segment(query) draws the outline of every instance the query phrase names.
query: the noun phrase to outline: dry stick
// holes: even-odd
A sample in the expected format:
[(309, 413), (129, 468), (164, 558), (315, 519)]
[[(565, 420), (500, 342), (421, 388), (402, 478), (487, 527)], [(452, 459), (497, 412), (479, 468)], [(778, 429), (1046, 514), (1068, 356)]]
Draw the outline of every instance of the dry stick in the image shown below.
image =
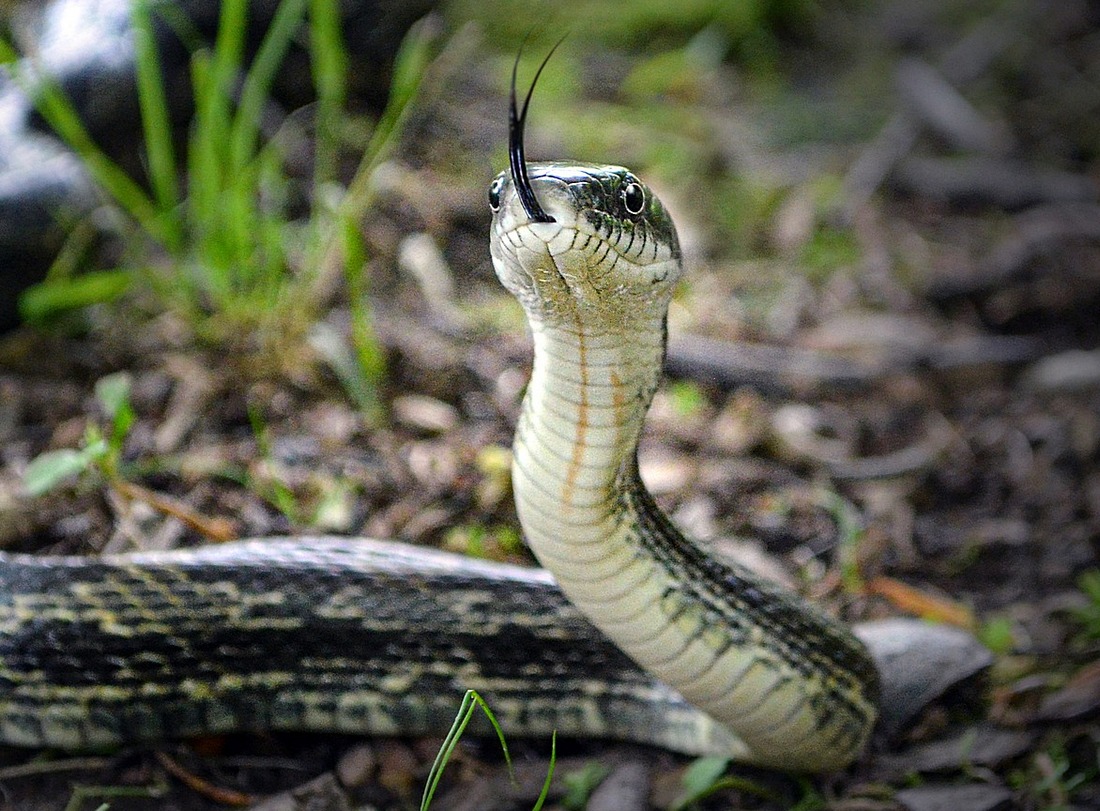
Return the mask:
[(734, 342), (697, 336), (672, 338), (669, 343), (667, 367), (673, 375), (711, 382), (726, 387), (749, 385), (771, 392), (784, 392), (792, 389), (825, 387), (842, 389), (861, 388), (891, 372), (887, 364), (862, 363), (847, 358), (794, 347)]
[(0, 768), (0, 781), (5, 781), (30, 777), (36, 777), (47, 774), (54, 774), (75, 771), (102, 771), (117, 762), (114, 758), (98, 757), (78, 757), (52, 761), (35, 761), (24, 764), (7, 766)]
[(1023, 275), (1034, 260), (1049, 251), (1054, 251), (1073, 241), (1100, 241), (1100, 205), (1087, 203), (1063, 203), (1036, 207), (1015, 217), (1007, 235), (989, 251), (973, 272), (964, 277), (952, 277), (933, 280), (924, 293), (930, 297), (940, 299), (972, 294), (998, 288)]
[(1004, 210), (1018, 210), (1038, 204), (1083, 203), (1095, 201), (1100, 193), (1100, 187), (1091, 177), (1072, 172), (1036, 167), (1021, 161), (986, 157), (946, 158), (907, 156), (901, 160), (892, 172), (891, 179), (895, 185), (925, 199), (964, 204), (970, 202), (990, 203)]
[(212, 540), (222, 542), (233, 540), (237, 537), (237, 531), (232, 521), (224, 518), (212, 518), (202, 515), (181, 501), (125, 480), (113, 481), (111, 486), (128, 499), (142, 501), (155, 509), (180, 521), (195, 531)]
[(1002, 124), (990, 122), (937, 70), (921, 58), (909, 57), (902, 60), (896, 69), (896, 87), (907, 108), (915, 113), (921, 124), (932, 130), (958, 150), (993, 156), (1007, 155), (1014, 146), (1012, 137)]
[(974, 630), (978, 623), (972, 611), (965, 605), (957, 601), (935, 595), (891, 577), (879, 576), (866, 583), (866, 593), (883, 598), (905, 613), (929, 620), (944, 622), (965, 629)]
[[(899, 160), (910, 152), (921, 132), (921, 124), (905, 111), (900, 109), (892, 115), (875, 139), (871, 141), (851, 167), (845, 179), (845, 217), (850, 220), (856, 211), (863, 207), (885, 180)], [(954, 85), (967, 84), (980, 76), (1015, 39), (1015, 33), (1008, 23), (1008, 13), (1003, 13), (985, 19), (946, 52), (940, 62), (939, 71), (945, 80)]]
[(254, 796), (244, 792), (217, 786), (188, 770), (167, 754), (161, 751), (156, 751), (155, 757), (165, 771), (182, 782), (190, 789), (200, 795), (219, 804), (235, 807), (244, 807), (252, 804), (257, 800)]
[(940, 371), (991, 364), (995, 365), (1020, 364), (1040, 356), (1041, 346), (1037, 340), (1015, 336), (979, 336), (900, 351), (885, 352), (879, 360), (858, 360), (840, 355), (796, 347), (735, 342), (696, 336), (686, 336), (670, 339), (668, 355), (668, 370), (675, 375), (728, 388), (749, 385), (769, 393), (787, 394), (826, 390), (856, 390), (865, 388), (891, 376), (912, 373), (924, 368)]
[(936, 413), (928, 419), (924, 435), (914, 443), (891, 453), (824, 462), (834, 481), (871, 481), (895, 478), (925, 472), (930, 469), (949, 447), (954, 438), (954, 434), (948, 421)]

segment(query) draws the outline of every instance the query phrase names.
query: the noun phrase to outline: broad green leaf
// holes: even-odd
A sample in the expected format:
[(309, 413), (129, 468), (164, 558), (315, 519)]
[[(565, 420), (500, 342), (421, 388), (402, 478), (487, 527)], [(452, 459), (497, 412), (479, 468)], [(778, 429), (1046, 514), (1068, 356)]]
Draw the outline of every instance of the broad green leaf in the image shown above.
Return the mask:
[(106, 443), (101, 440), (80, 450), (62, 449), (43, 453), (29, 463), (23, 477), (26, 490), (32, 496), (39, 496), (55, 488), (65, 479), (83, 473), (99, 458), (107, 451)]
[(67, 278), (44, 281), (29, 288), (20, 295), (19, 308), (21, 316), (27, 323), (42, 324), (65, 313), (91, 305), (112, 302), (128, 290), (132, 281), (132, 276), (128, 271), (107, 270), (89, 272)]
[(685, 772), (681, 781), (684, 788), (689, 792), (693, 794), (706, 790), (724, 774), (730, 763), (730, 758), (723, 756), (709, 756), (696, 759)]
[(95, 385), (95, 396), (108, 419), (113, 421), (124, 409), (129, 408), (130, 393), (132, 385), (132, 378), (127, 372), (118, 372), (99, 379)]

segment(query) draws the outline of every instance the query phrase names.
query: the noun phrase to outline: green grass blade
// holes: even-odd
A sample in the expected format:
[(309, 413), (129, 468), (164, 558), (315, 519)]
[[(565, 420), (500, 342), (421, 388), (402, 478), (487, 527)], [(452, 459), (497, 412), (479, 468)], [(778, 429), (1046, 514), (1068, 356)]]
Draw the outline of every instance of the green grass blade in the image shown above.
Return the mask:
[(424, 794), (422, 798), (421, 811), (427, 811), (440, 781), (444, 770), (475, 712), (480, 708), (496, 732), (510, 773), (512, 773), (512, 762), (504, 734), (495, 716), (483, 698), (474, 690), (467, 690), (464, 696), (454, 722), (443, 742), (427, 778)]
[(205, 40), (203, 35), (191, 18), (177, 3), (160, 0), (153, 0), (158, 19), (164, 22), (188, 52), (193, 53), (205, 47)]
[(69, 312), (92, 305), (114, 301), (130, 288), (132, 275), (124, 270), (89, 271), (74, 277), (43, 281), (30, 287), (21, 293), (18, 306), (21, 318), (28, 324), (43, 325)]
[(540, 811), (548, 797), (551, 786), (556, 764), (556, 730), (552, 733), (551, 744), (551, 751), (549, 767), (545, 780), (538, 798), (531, 811)]
[(356, 361), (356, 385), (352, 390), (361, 411), (370, 424), (380, 422), (383, 415), (383, 407), (378, 392), (386, 373), (386, 358), (385, 351), (374, 330), (368, 287), (366, 253), (363, 238), (355, 222), (336, 214), (338, 218), (337, 227), (343, 231), (345, 283), (347, 287), (351, 317), (351, 339)]
[(228, 168), (231, 113), (231, 103), (243, 56), (244, 33), (247, 20), (248, 0), (225, 0), (221, 5), (218, 31), (213, 51), (198, 51), (193, 55), (192, 70), (196, 112), (191, 134), (189, 172), (191, 201), (190, 216), (196, 230), (195, 238), (201, 247), (198, 253), (202, 255), (207, 247), (214, 247), (211, 256), (200, 256), (200, 265), (216, 258), (217, 247), (202, 244), (211, 234), (215, 234), (221, 217), (220, 204)]
[(418, 23), (413, 26), (403, 41), (395, 60), (388, 104), (373, 131), (370, 140), (346, 194), (343, 206), (344, 214), (354, 220), (360, 220), (371, 204), (370, 184), (375, 169), (388, 155), (419, 91), (434, 48), (434, 38), (427, 27)]
[[(210, 90), (205, 100), (208, 105), (219, 108), (226, 121), (228, 120), (232, 90), (240, 74), (244, 53), (244, 36), (247, 26), (249, 0), (224, 0), (221, 5), (218, 28), (213, 52)], [(226, 134), (219, 131), (218, 135)]]
[(220, 160), (211, 138), (206, 119), (214, 116), (209, 98), (214, 92), (212, 57), (209, 51), (200, 50), (191, 55), (191, 78), (195, 99), (196, 111), (189, 136), (187, 156), (188, 190), (187, 206), (190, 235), (196, 261), (202, 262), (206, 258), (204, 246), (216, 224), (219, 196), (221, 191)]
[(149, 164), (149, 175), (155, 198), (162, 212), (166, 235), (172, 243), (166, 246), (170, 252), (178, 252), (182, 245), (182, 228), (176, 217), (180, 196), (171, 122), (164, 90), (163, 72), (156, 46), (148, 0), (136, 0), (132, 6), (131, 19), (135, 45), (136, 77), (146, 151)]
[(316, 235), (318, 247), (316, 264), (322, 274), (335, 267), (344, 238), (341, 233), (340, 222), (358, 222), (363, 218), (371, 204), (373, 196), (371, 183), (374, 172), (388, 155), (405, 120), (421, 84), (433, 50), (434, 38), (426, 27), (416, 23), (405, 37), (396, 58), (389, 101), (373, 131), (356, 171), (335, 213), (338, 223), (336, 228)]
[[(475, 690), (467, 690), (463, 698), (451, 728), (441, 745), (426, 780), (420, 811), (428, 811), (432, 800), (441, 780), (443, 772), (470, 721), (478, 709), (482, 711), (498, 736), (510, 775), (514, 779), (513, 766), (504, 733), (490, 707)], [(556, 732), (552, 734), (550, 764), (549, 769), (533, 811), (540, 811), (548, 797), (556, 764)]]
[(317, 92), (314, 183), (316, 199), (316, 190), (336, 177), (339, 140), (338, 126), (346, 104), (348, 57), (342, 33), (339, 3), (334, 0), (310, 0), (311, 64), (314, 83)]
[(283, 0), (279, 5), (243, 83), (238, 107), (231, 120), (227, 190), (234, 214), (226, 220), (226, 233), (239, 286), (236, 292), (246, 298), (255, 297), (256, 303), (266, 307), (274, 306), (286, 279), (286, 262), (282, 245), (267, 236), (273, 224), (281, 227), (283, 223), (280, 215), (261, 209), (260, 193), (266, 167), (281, 160), (276, 150), (269, 148), (257, 155), (257, 140), (263, 109), (269, 98), (271, 85), (304, 18), (307, 0)]
[(428, 811), (444, 770), (457, 744), (476, 709), (474, 698), (478, 694), (472, 690), (467, 690), (463, 698), (452, 726), (441, 745), (427, 778), (421, 804), (420, 811)]
[(478, 693), (474, 690), (473, 695), (474, 700), (482, 710), (495, 732), (500, 743), (505, 760), (511, 776), (513, 770), (510, 753), (504, 733), (490, 707)]
[(19, 56), (8, 42), (0, 38), (0, 64), (8, 65), (13, 79), (34, 102), (36, 107), (57, 135), (78, 155), (93, 179), (125, 212), (135, 220), (150, 237), (162, 244), (169, 244), (171, 239), (164, 226), (159, 209), (145, 191), (102, 151), (89, 135), (74, 107), (54, 79), (39, 71), (32, 79), (29, 69), (18, 63)]
[(255, 156), (257, 135), (263, 108), (269, 97), (271, 84), (288, 51), (290, 44), (304, 17), (307, 0), (282, 0), (260, 46), (244, 81), (237, 112), (233, 119), (230, 146), (230, 172), (237, 172)]

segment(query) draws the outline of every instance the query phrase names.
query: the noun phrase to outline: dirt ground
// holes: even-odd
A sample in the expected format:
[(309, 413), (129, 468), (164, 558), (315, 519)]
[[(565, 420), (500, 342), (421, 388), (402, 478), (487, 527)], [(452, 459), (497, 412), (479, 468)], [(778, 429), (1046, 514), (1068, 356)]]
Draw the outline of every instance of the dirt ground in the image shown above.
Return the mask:
[[(809, 780), (742, 768), (699, 807), (866, 811), (1100, 808), (1100, 152), (1100, 21), (1093, 3), (1035, 3), (947, 22), (931, 3), (825, 15), (815, 36), (786, 41), (778, 63), (788, 96), (764, 98), (727, 65), (709, 71), (676, 101), (694, 110), (703, 171), (771, 189), (762, 215), (739, 228), (746, 242), (732, 250), (714, 219), (733, 219), (715, 190), (693, 194), (660, 175), (656, 184), (676, 216), (691, 267), (670, 319), (669, 379), (655, 402), (641, 454), (642, 475), (678, 523), (722, 552), (750, 560), (852, 620), (910, 614), (966, 627), (995, 654), (992, 669), (952, 690), (903, 733), (877, 745), (847, 773)], [(303, 347), (275, 374), (191, 340), (173, 315), (148, 316), (140, 303), (92, 310), (80, 330), (20, 330), (0, 338), (0, 548), (78, 554), (195, 544), (226, 528), (239, 538), (315, 529), (407, 541), (531, 563), (519, 540), (505, 470), (530, 352), (519, 311), (497, 284), (488, 260), (485, 191), (502, 158), (505, 139), (502, 62), (476, 46), (440, 72), (418, 107), (364, 229), (370, 250), (372, 316), (388, 360), (381, 422), (365, 419), (313, 345)], [(274, 794), (257, 808), (413, 808), (439, 741), (266, 734), (88, 756), (0, 750), (0, 808), (207, 808)], [(673, 808), (688, 761), (662, 752), (609, 743), (564, 741), (552, 806), (593, 773), (608, 774), (588, 808)], [(88, 424), (103, 425), (94, 382), (119, 370), (129, 374), (135, 420), (123, 446), (124, 486), (86, 477), (34, 499), (25, 494), (21, 473), (41, 451), (79, 446)], [(519, 782), (510, 784), (494, 747), (475, 740), (464, 745), (434, 809), (529, 809), (545, 774), (546, 742), (514, 742)], [(798, 114), (825, 118), (857, 97), (875, 116), (853, 135), (795, 140), (784, 130)], [(632, 55), (588, 55), (570, 105), (603, 105)], [(536, 98), (528, 157), (548, 159), (572, 143)], [(337, 291), (322, 327), (346, 336), (351, 316)], [(473, 170), (459, 177), (446, 164), (458, 152)], [(962, 104), (964, 112), (937, 118), (937, 105)], [(839, 182), (823, 203), (821, 178)]]

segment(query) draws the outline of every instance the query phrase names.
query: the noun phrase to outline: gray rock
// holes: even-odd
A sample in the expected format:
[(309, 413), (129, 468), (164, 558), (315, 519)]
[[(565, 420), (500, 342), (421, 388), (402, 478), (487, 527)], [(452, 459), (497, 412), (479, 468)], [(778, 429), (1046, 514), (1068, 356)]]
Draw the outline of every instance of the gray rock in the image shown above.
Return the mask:
[(650, 807), (648, 801), (651, 784), (650, 766), (641, 760), (626, 762), (615, 767), (592, 793), (586, 806), (589, 811), (643, 811)]
[(1085, 391), (1100, 387), (1100, 350), (1070, 350), (1061, 353), (1045, 357), (1031, 365), (1022, 377), (1023, 384), (1034, 391), (1049, 392), (1068, 392)]
[(1013, 807), (1013, 798), (1011, 792), (1002, 786), (980, 783), (959, 785), (931, 785), (899, 790), (894, 797), (907, 811), (999, 811)]
[[(123, 140), (141, 137), (135, 91), (133, 38), (129, 23), (129, 0), (52, 0), (44, 9), (35, 47), (42, 70), (59, 83), (92, 134), (101, 138), (112, 130), (118, 131)], [(30, 118), (35, 129), (50, 132), (48, 126), (35, 112)]]
[(974, 636), (960, 629), (911, 619), (898, 618), (858, 624), (854, 629), (856, 634), (868, 647), (882, 677), (879, 729), (888, 736), (896, 734), (925, 707), (948, 690), (989, 667), (993, 660), (992, 654)]
[(911, 747), (896, 754), (883, 755), (876, 758), (873, 765), (875, 776), (887, 782), (913, 773), (957, 772), (962, 769), (978, 766), (993, 768), (1026, 753), (1034, 742), (1035, 735), (1026, 731), (1000, 728), (987, 722), (956, 731), (952, 736)]
[(351, 807), (348, 797), (331, 772), (326, 772), (316, 778), (293, 789), (270, 796), (251, 806), (251, 811), (348, 811)]

